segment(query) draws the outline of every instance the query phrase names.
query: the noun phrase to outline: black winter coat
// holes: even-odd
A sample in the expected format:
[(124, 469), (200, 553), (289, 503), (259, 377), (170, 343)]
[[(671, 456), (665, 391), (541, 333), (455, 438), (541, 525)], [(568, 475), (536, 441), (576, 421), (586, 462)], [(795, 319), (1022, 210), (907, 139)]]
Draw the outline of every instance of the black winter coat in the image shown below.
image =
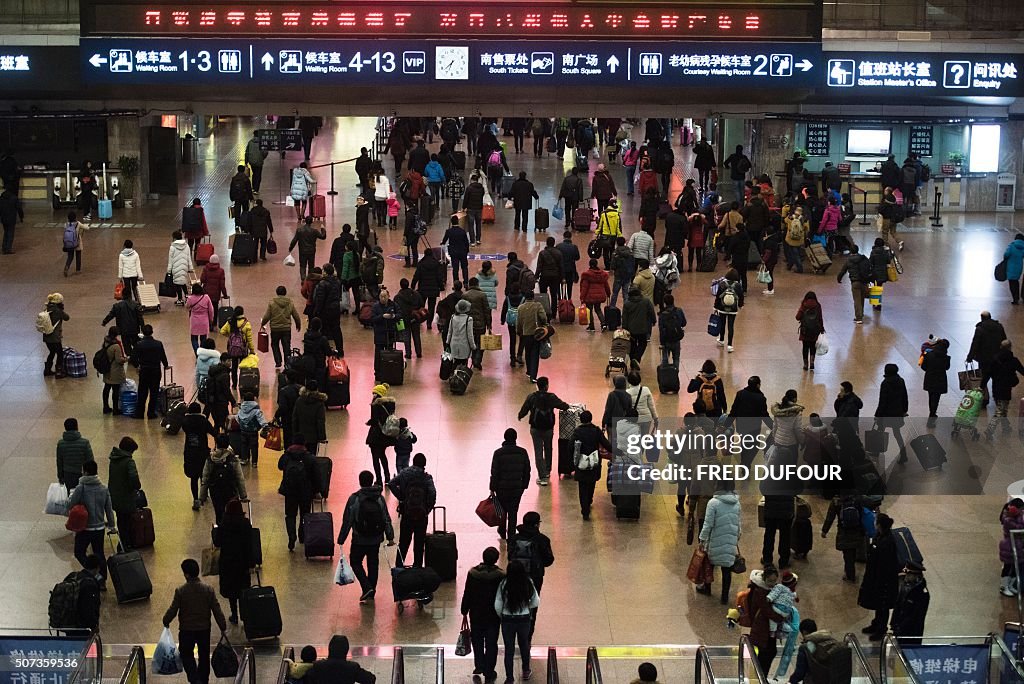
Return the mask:
[(924, 373), (923, 389), (927, 392), (937, 392), (944, 394), (948, 392), (948, 382), (947, 373), (950, 367), (950, 358), (945, 349), (936, 348), (925, 354), (921, 366)]
[[(589, 454), (603, 446), (609, 452), (613, 452), (613, 447), (598, 426), (588, 423), (579, 426), (574, 432), (570, 441), (573, 442), (580, 441), (580, 454)], [(580, 482), (598, 482), (602, 476), (602, 465), (600, 460), (596, 467), (586, 470), (575, 470), (575, 479)]]
[(900, 570), (895, 542), (892, 534), (880, 534), (875, 538), (874, 545), (870, 548), (863, 579), (858, 598), (858, 606), (870, 610), (885, 608), (891, 609), (896, 605)]
[(1018, 372), (1024, 376), (1024, 367), (1009, 349), (1001, 349), (991, 364), (990, 370), (992, 381), (992, 399), (1008, 401), (1012, 398), (1012, 389), (1019, 384)]
[(687, 218), (680, 214), (675, 212), (671, 212), (664, 218), (665, 232), (665, 246), (669, 247), (675, 251), (680, 250), (684, 247), (688, 233)]
[(491, 471), (489, 485), (489, 489), (497, 494), (515, 494), (520, 493), (528, 487), (531, 471), (530, 461), (527, 451), (513, 442), (503, 442), (501, 447), (495, 451), (492, 457)]
[(411, 286), (419, 292), (424, 298), (437, 297), (443, 289), (445, 277), (445, 268), (431, 253), (422, 257), (416, 268)]
[(741, 434), (759, 434), (762, 424), (770, 430), (774, 424), (769, 415), (766, 397), (759, 389), (745, 387), (736, 393), (729, 415), (733, 420), (737, 432)]
[(340, 315), (340, 303), (342, 291), (342, 287), (341, 283), (336, 276), (330, 276), (322, 279), (314, 291), (313, 310), (313, 316), (323, 318), (331, 316), (336, 317)]
[(880, 387), (878, 403), (874, 416), (878, 418), (902, 418), (907, 415), (909, 407), (908, 396), (904, 379), (898, 375), (884, 377)]
[(220, 549), (219, 582), (220, 592), (223, 597), (229, 599), (237, 599), (241, 597), (242, 592), (250, 586), (250, 570), (254, 563), (250, 556), (252, 529), (251, 522), (243, 515), (224, 514), (221, 524), (212, 529), (213, 544)]
[(141, 305), (130, 299), (124, 299), (115, 303), (101, 323), (105, 326), (113, 319), (121, 335), (134, 337), (138, 335), (144, 322)]
[(292, 417), (293, 434), (302, 434), (307, 443), (318, 442), (326, 440), (325, 420), (327, 395), (320, 392), (310, 392), (303, 388), (294, 406)]
[(525, 179), (517, 179), (511, 184), (510, 196), (516, 209), (527, 209), (532, 208), (532, 200), (540, 198), (535, 189), (533, 183)]
[(976, 326), (970, 349), (966, 361), (977, 361), (981, 364), (989, 363), (994, 359), (1000, 347), (1000, 343), (1006, 338), (1005, 328), (995, 319), (981, 320)]
[(753, 235), (761, 235), (768, 227), (770, 219), (770, 213), (768, 208), (764, 201), (758, 197), (753, 197), (747, 206), (742, 209), (742, 214), (747, 232)]
[(211, 424), (208, 418), (201, 413), (186, 413), (182, 423), (182, 431), (184, 435), (184, 472), (187, 478), (201, 478), (205, 463), (210, 454), (209, 437), (216, 438), (217, 432)]

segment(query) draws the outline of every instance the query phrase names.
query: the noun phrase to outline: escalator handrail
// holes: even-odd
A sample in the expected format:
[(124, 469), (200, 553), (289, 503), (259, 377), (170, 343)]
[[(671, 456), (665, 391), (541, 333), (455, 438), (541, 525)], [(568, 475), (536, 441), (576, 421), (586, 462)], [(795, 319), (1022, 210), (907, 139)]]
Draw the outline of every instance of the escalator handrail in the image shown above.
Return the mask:
[(892, 633), (888, 633), (884, 637), (880, 646), (880, 652), (879, 656), (880, 660), (880, 679), (884, 682), (888, 680), (888, 675), (886, 663), (888, 649), (891, 648), (898, 658), (907, 672), (912, 684), (923, 684), (918, 675), (912, 668), (896, 639)]
[(119, 681), (119, 684), (128, 684), (132, 675), (132, 668), (138, 663), (137, 680), (141, 684), (145, 684), (146, 680), (146, 671), (144, 649), (140, 646), (133, 646), (126, 665)]
[(744, 634), (740, 638), (738, 657), (738, 671), (739, 681), (743, 682), (745, 678), (745, 665), (744, 650), (749, 651), (757, 680), (761, 684), (767, 684), (767, 679), (756, 656), (757, 651), (750, 640), (749, 635)]
[(603, 684), (603, 679), (600, 666), (597, 648), (592, 646), (587, 649), (586, 664), (586, 684)]
[(445, 652), (444, 647), (438, 647), (436, 655), (436, 672), (435, 674), (436, 680), (435, 684), (444, 684), (445, 680)]
[(1016, 656), (1007, 645), (1001, 636), (995, 633), (990, 633), (990, 643), (994, 644), (997, 650), (1004, 656), (1005, 660), (1009, 662), (1020, 680), (1024, 681), (1024, 668), (1021, 663), (1017, 660)]
[(257, 680), (256, 674), (254, 650), (250, 647), (246, 647), (243, 651), (238, 671), (234, 679), (234, 684), (256, 684)]
[(554, 646), (549, 646), (547, 654), (547, 675), (546, 680), (547, 684), (559, 684), (559, 676), (556, 650)]
[(715, 677), (710, 657), (705, 646), (701, 645), (697, 650), (695, 661), (695, 684), (701, 684), (705, 681), (702, 675), (702, 670), (706, 671), (708, 680), (714, 683)]
[(89, 652), (95, 649), (96, 656), (96, 675), (98, 680), (102, 681), (103, 673), (103, 650), (102, 641), (99, 632), (93, 632), (90, 636), (80, 653), (79, 664), (71, 673), (68, 680), (72, 684), (80, 684), (81, 670), (89, 659)]
[(868, 676), (871, 684), (879, 684), (878, 672), (871, 667), (860, 643), (855, 634), (851, 633), (847, 633), (843, 638), (843, 642), (850, 647), (852, 653)]
[(395, 646), (393, 654), (393, 666), (391, 684), (404, 684), (405, 679), (404, 666), (404, 652), (401, 646)]
[(288, 646), (283, 649), (282, 655), (282, 659), (277, 679), (275, 684), (285, 684), (288, 674), (289, 668), (289, 664), (286, 659), (294, 662), (295, 654), (294, 647)]

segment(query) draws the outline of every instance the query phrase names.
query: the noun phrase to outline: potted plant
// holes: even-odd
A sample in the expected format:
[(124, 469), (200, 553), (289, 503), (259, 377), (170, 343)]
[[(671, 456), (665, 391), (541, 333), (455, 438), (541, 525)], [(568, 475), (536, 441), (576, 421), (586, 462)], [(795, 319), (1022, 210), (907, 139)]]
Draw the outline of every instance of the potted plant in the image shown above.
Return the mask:
[(957, 174), (961, 173), (962, 166), (964, 159), (963, 153), (959, 152), (951, 152), (948, 157), (949, 161), (954, 164), (955, 170)]
[(139, 157), (134, 156), (122, 155), (117, 159), (117, 164), (121, 174), (122, 182), (121, 191), (124, 197), (125, 205), (129, 207), (133, 206), (135, 197), (136, 181), (139, 175), (140, 165)]

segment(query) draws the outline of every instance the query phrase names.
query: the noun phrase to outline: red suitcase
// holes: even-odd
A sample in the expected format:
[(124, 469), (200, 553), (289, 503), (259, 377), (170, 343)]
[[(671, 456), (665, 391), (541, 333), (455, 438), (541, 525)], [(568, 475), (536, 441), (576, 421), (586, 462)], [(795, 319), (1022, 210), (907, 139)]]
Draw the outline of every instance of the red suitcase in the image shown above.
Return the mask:
[(572, 219), (572, 226), (575, 231), (588, 231), (594, 221), (593, 210), (588, 205), (577, 209), (573, 212)]
[(203, 265), (208, 263), (210, 258), (215, 252), (213, 244), (209, 240), (209, 238), (204, 238), (204, 241), (197, 246), (195, 260), (196, 264)]
[(310, 215), (314, 220), (324, 220), (326, 217), (326, 199), (324, 195), (316, 194), (310, 197), (309, 207)]

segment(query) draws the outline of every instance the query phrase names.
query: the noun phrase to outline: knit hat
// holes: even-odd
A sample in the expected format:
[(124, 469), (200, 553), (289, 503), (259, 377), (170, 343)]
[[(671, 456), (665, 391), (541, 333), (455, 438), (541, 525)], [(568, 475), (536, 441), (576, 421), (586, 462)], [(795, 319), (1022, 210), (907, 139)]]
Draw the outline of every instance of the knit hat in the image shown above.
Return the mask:
[(390, 386), (386, 383), (382, 383), (373, 387), (372, 392), (375, 396), (381, 397), (386, 396), (389, 392)]
[(64, 302), (64, 296), (60, 293), (52, 293), (47, 296), (47, 304), (60, 304)]
[(208, 263), (218, 265), (220, 264), (220, 260), (218, 255), (214, 254), (209, 257)]
[(457, 313), (463, 314), (468, 313), (471, 309), (471, 303), (465, 299), (461, 299), (456, 305), (456, 309)]
[(783, 570), (780, 576), (780, 582), (785, 585), (789, 586), (797, 582), (799, 578), (797, 574), (787, 569), (788, 570)]

